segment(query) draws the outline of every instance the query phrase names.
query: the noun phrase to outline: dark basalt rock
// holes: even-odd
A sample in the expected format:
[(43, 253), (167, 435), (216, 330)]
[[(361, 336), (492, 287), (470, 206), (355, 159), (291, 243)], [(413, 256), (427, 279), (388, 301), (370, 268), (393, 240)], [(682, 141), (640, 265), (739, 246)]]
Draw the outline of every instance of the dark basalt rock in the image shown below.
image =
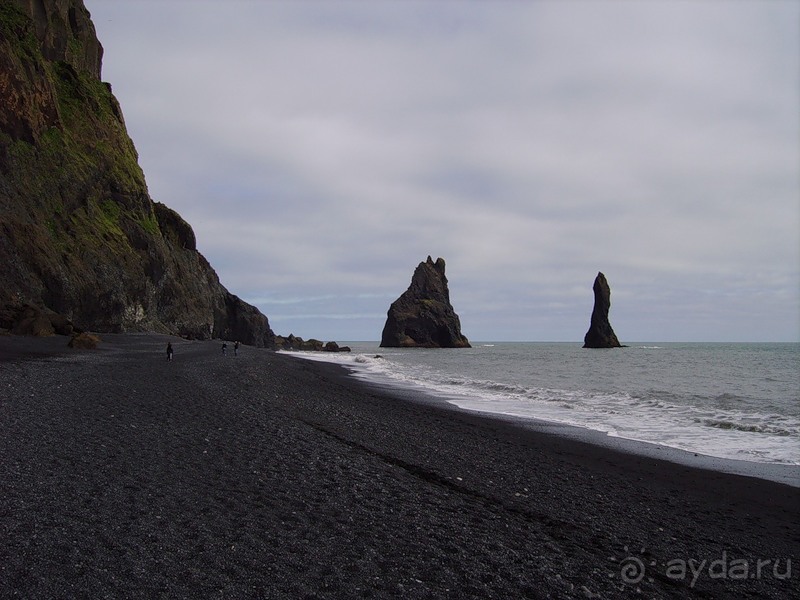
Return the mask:
[(68, 344), (69, 348), (88, 349), (96, 349), (101, 340), (98, 336), (87, 332), (83, 332), (72, 337)]
[(610, 307), (610, 288), (603, 273), (599, 272), (594, 282), (593, 288), (594, 294), (594, 306), (591, 318), (590, 327), (584, 338), (584, 348), (612, 348), (623, 347), (618, 340), (611, 326), (608, 318)]
[(427, 261), (419, 264), (414, 273), (409, 287), (389, 308), (381, 340), (381, 347), (467, 348), (471, 346), (467, 339), (461, 332), (459, 319), (450, 302), (448, 284), (445, 274), (445, 260), (439, 257), (435, 263), (429, 255)]
[(266, 316), (224, 288), (214, 270), (197, 250), (193, 229), (174, 211), (150, 198), (135, 148), (127, 132), (121, 110), (108, 84), (101, 82), (102, 48), (82, 0), (5, 0), (0, 5), (0, 240), (0, 327), (36, 335), (87, 330), (102, 332), (153, 331), (198, 339), (229, 337), (250, 345), (274, 347), (274, 336)]
[(44, 310), (39, 307), (27, 304), (16, 307), (5, 307), (0, 310), (0, 328), (9, 330), (11, 334), (41, 337), (53, 335), (71, 335), (75, 332), (73, 324), (63, 316)]
[(351, 348), (347, 346), (340, 346), (334, 341), (330, 341), (326, 343), (313, 338), (306, 340), (300, 337), (291, 334), (287, 337), (279, 336), (275, 336), (275, 348), (290, 351), (308, 351), (331, 352), (350, 352)]
[(324, 346), (323, 351), (328, 352), (350, 352), (351, 350), (349, 346), (339, 346), (337, 342), (333, 341), (328, 341)]

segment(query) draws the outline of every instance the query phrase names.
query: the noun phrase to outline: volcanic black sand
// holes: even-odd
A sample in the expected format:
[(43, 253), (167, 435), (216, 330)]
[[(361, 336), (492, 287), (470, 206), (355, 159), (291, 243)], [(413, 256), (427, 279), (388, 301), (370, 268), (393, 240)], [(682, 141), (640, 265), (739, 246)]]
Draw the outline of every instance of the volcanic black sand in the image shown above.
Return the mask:
[[(220, 343), (187, 341), (156, 335), (105, 335), (99, 350), (70, 351), (64, 338), (34, 339), (0, 335), (0, 597), (43, 598), (688, 598), (800, 598), (800, 489), (758, 479), (694, 469), (526, 429), (509, 422), (406, 399), (358, 384), (339, 367), (248, 347), (222, 357)], [(175, 346), (174, 362), (166, 362), (166, 342)]]

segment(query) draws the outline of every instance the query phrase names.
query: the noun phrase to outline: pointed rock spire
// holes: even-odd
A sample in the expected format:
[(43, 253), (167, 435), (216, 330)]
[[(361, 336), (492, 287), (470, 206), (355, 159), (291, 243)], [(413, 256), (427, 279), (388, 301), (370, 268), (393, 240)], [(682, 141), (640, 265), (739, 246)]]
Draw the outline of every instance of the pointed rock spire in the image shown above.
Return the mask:
[(622, 347), (610, 324), (608, 316), (610, 308), (610, 288), (603, 273), (599, 272), (594, 282), (593, 288), (594, 294), (594, 306), (591, 318), (590, 327), (584, 338), (584, 348), (611, 348)]

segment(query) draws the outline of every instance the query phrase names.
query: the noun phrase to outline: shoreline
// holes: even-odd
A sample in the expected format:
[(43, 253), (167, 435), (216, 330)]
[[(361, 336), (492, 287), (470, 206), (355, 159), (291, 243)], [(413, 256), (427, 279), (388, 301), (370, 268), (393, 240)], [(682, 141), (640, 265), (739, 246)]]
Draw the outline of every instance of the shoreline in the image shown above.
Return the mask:
[[(403, 400), (356, 380), (342, 367), (244, 346), (237, 357), (222, 357), (217, 342), (192, 342), (163, 335), (108, 334), (97, 351), (60, 350), (56, 341), (0, 338), (0, 481), (0, 596), (327, 598), (598, 598), (615, 597), (690, 598), (789, 597), (800, 594), (798, 519), (799, 489), (771, 481), (699, 469), (628, 453), (447, 406)], [(169, 340), (175, 349), (175, 360), (168, 364), (163, 350)]]
[(800, 488), (800, 465), (751, 461), (717, 457), (699, 452), (647, 441), (608, 434), (600, 430), (560, 422), (460, 407), (457, 403), (424, 388), (370, 380), (367, 372), (349, 364), (319, 358), (309, 353), (285, 351), (284, 354), (306, 360), (340, 366), (355, 380), (367, 387), (401, 400), (449, 407), (456, 410), (506, 422), (536, 432), (552, 434), (622, 452), (700, 469), (761, 479)]

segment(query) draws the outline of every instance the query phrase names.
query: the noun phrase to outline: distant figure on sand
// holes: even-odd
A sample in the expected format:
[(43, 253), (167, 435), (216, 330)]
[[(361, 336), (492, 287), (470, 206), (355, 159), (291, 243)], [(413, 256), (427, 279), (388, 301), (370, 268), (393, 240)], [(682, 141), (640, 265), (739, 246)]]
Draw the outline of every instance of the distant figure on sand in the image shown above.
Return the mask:
[(227, 347), (227, 343), (224, 341), (223, 340), (222, 347), (222, 354), (225, 355), (226, 353)]
[(173, 355), (173, 349), (171, 343), (172, 342), (169, 342), (166, 349), (167, 357), (168, 361), (172, 361)]
[(238, 356), (239, 343), (237, 339), (234, 344), (234, 352), (235, 356)]

